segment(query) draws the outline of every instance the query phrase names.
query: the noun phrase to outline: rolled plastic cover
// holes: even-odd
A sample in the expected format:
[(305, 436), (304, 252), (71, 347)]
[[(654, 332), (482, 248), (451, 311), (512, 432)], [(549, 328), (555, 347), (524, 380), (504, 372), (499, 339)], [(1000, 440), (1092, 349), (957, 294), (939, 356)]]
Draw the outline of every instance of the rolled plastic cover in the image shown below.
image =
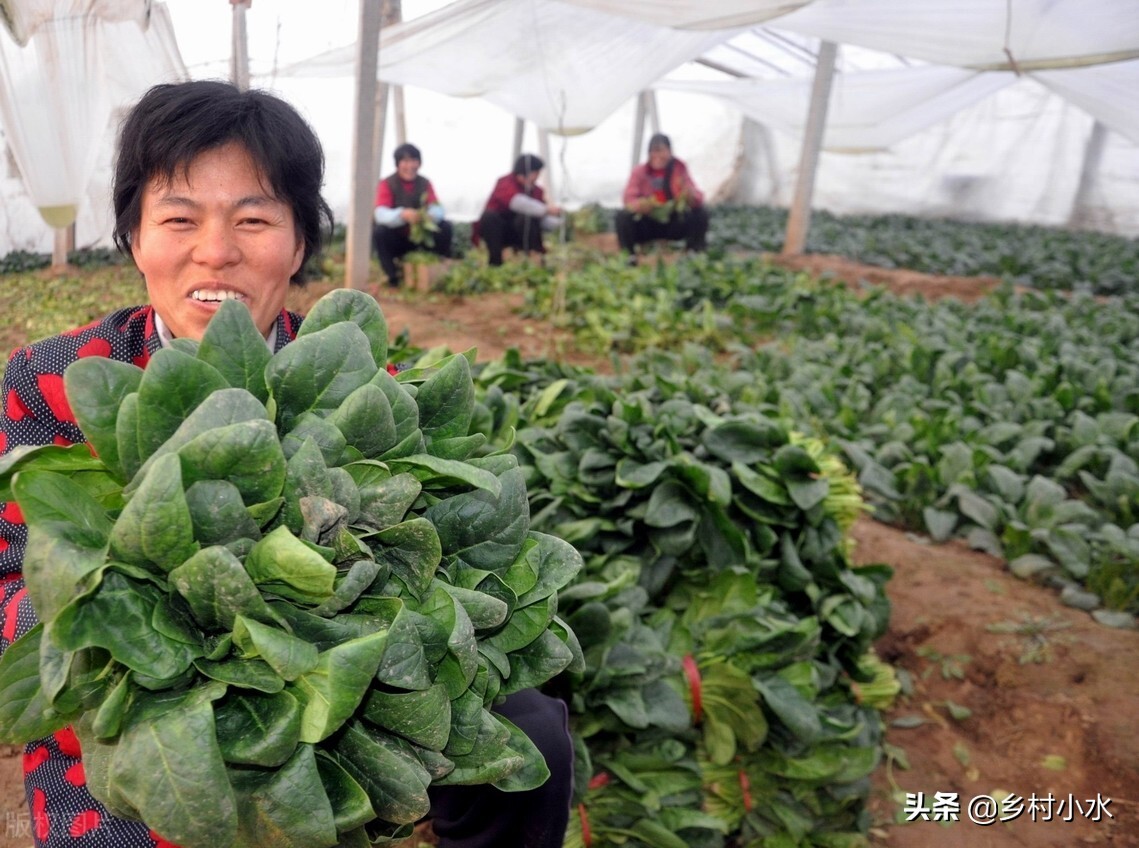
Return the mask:
[(42, 27), (54, 21), (66, 18), (90, 17), (105, 21), (132, 21), (144, 28), (148, 25), (154, 0), (0, 0), (0, 20), (16, 43), (21, 46), (26, 45), (30, 37)]
[[(26, 38), (22, 44), (0, 31), (0, 124), (28, 195), (47, 225), (60, 230), (74, 222), (102, 149), (101, 143), (114, 110), (136, 99), (151, 84), (189, 78), (177, 50), (168, 13), (162, 3), (152, 7), (151, 0), (118, 0), (0, 0), (6, 7), (5, 25), (12, 18)], [(130, 73), (124, 72), (123, 63), (130, 62)], [(10, 13), (18, 8), (19, 18)]]

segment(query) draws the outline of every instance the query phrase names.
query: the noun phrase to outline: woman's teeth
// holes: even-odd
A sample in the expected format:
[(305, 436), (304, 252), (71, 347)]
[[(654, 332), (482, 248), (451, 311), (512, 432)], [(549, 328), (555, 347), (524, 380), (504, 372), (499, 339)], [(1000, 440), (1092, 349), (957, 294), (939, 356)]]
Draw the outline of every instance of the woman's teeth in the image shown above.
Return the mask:
[(244, 296), (237, 292), (229, 290), (194, 290), (191, 295), (192, 299), (200, 301), (211, 301), (218, 302), (226, 300), (242, 300)]

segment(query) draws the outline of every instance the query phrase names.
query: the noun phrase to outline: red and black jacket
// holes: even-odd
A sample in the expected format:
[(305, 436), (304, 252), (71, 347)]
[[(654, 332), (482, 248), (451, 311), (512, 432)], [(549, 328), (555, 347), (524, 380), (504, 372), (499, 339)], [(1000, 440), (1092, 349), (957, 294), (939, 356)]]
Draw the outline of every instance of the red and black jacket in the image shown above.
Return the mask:
[[(82, 357), (101, 356), (143, 367), (161, 346), (152, 306), (138, 306), (121, 309), (92, 324), (17, 349), (9, 358), (3, 382), (2, 413), (0, 417), (0, 455), (22, 445), (77, 444), (86, 442), (63, 391), (63, 374), (68, 365)], [(25, 784), (31, 812), (31, 834), (38, 848), (109, 848), (175, 848), (141, 823), (114, 818), (87, 792), (78, 743), (70, 727), (27, 746), (24, 758)], [(22, 569), (27, 531), (17, 504), (0, 502), (0, 653), (38, 621), (24, 587)], [(284, 310), (277, 318), (276, 346), (277, 350), (295, 338), (302, 316)]]

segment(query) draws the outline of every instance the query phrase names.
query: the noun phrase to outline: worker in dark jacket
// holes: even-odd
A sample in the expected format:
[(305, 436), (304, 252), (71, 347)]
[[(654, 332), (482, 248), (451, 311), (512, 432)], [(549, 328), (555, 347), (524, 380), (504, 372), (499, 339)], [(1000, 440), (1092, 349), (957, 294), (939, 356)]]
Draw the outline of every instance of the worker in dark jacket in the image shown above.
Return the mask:
[(378, 183), (374, 211), (373, 244), (389, 286), (396, 287), (401, 283), (399, 260), (411, 251), (427, 251), (446, 258), (451, 255), (453, 229), (430, 181), (418, 173), (423, 159), (419, 150), (414, 144), (406, 143), (398, 146), (394, 152), (396, 170)]

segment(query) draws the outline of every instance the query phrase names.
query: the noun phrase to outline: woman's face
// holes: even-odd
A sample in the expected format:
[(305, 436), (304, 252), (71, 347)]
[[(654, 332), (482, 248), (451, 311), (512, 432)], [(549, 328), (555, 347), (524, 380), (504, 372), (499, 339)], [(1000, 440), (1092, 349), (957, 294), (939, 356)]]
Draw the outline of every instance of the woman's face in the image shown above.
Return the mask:
[(655, 170), (663, 170), (668, 164), (671, 158), (671, 151), (668, 147), (661, 145), (651, 147), (648, 153), (649, 166)]
[(406, 157), (399, 160), (396, 167), (397, 174), (402, 181), (411, 182), (417, 177), (421, 164), (419, 160), (412, 158)]
[(143, 190), (140, 222), (132, 237), (132, 255), (145, 280), (150, 302), (174, 336), (200, 340), (209, 321), (224, 300), (235, 299), (247, 305), (261, 334), (268, 335), (285, 303), (290, 279), (303, 262), (304, 248), (290, 205), (274, 197), (247, 151), (235, 142), (201, 154), (168, 183), (153, 179)]

